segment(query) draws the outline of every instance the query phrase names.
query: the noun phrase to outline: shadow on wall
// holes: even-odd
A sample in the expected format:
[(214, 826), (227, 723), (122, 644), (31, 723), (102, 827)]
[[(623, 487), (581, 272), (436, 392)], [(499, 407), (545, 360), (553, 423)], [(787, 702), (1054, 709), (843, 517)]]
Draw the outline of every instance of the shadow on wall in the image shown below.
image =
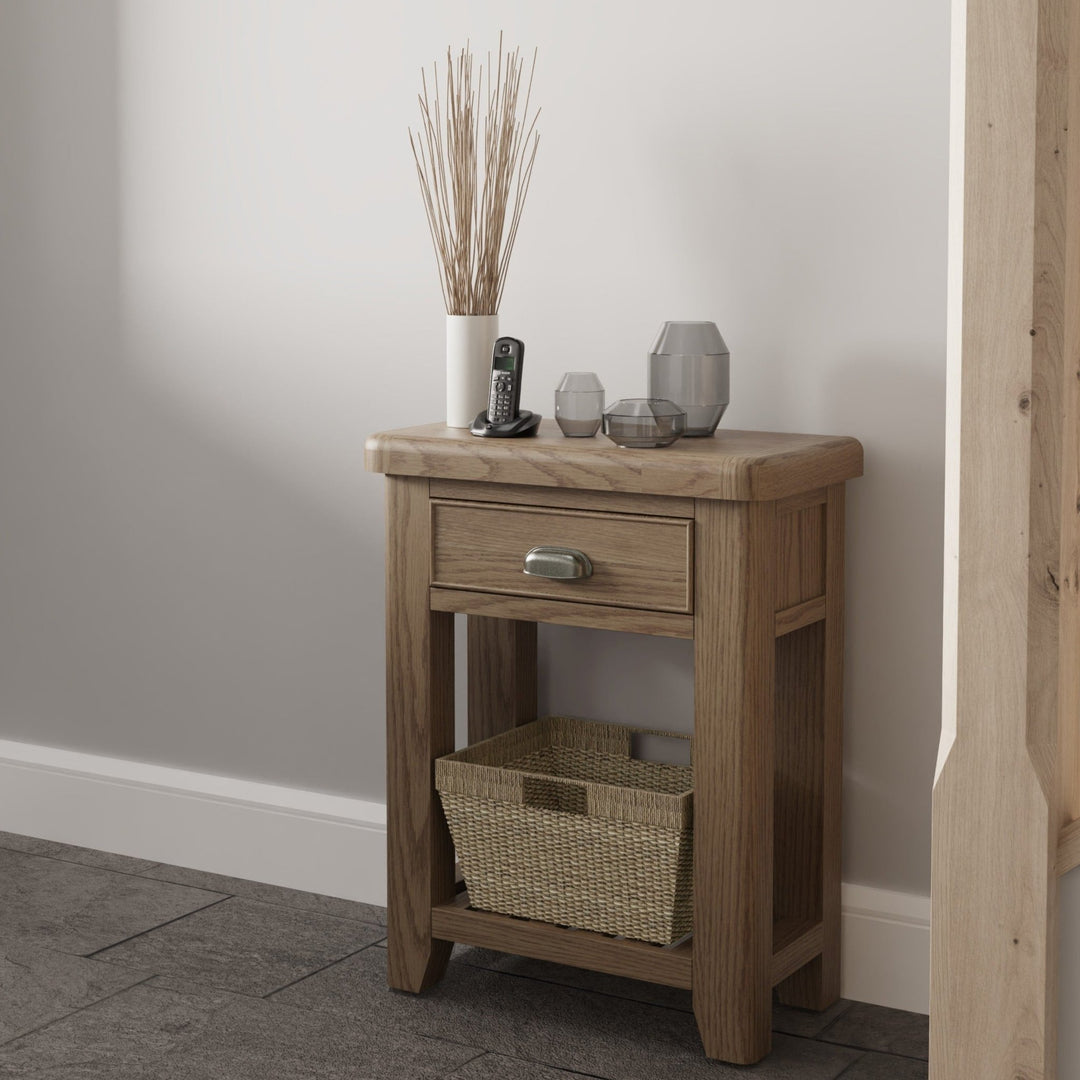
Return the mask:
[[(819, 401), (803, 401), (802, 411), (816, 410), (817, 430), (850, 433), (861, 439), (865, 452), (865, 477), (847, 485), (847, 602), (844, 856), (847, 880), (924, 894), (929, 877), (930, 797), (940, 724), (943, 491), (944, 368), (869, 354), (835, 367), (830, 384), (818, 387)], [(559, 627), (542, 627), (540, 658), (541, 710), (689, 732), (693, 724), (692, 643)], [(865, 418), (881, 412), (881, 402), (904, 422), (869, 426)]]
[[(0, 266), (0, 315), (4, 360), (0, 375), (0, 477), (5, 509), (0, 568), (0, 736), (349, 794), (382, 791), (381, 725), (370, 725), (360, 746), (359, 716), (382, 716), (381, 647), (366, 668), (359, 654), (373, 618), (363, 596), (381, 597), (381, 548), (363, 554), (364, 535), (253, 457), (246, 457), (144, 377), (126, 331), (117, 5), (16, 2), (0, 11), (0, 106), (5, 146), (0, 161), (0, 190), (5, 201)], [(360, 575), (365, 563), (376, 564), (366, 583)]]
[[(924, 892), (929, 879), (930, 799), (940, 726), (940, 700), (944, 503), (943, 443), (944, 437), (945, 366), (924, 361), (937, 353), (927, 344), (909, 360), (867, 352), (838, 366), (826, 391), (831, 429), (850, 431), (864, 443), (866, 476), (848, 487), (845, 778), (845, 863), (860, 870), (856, 880), (872, 885), (909, 882), (911, 891)], [(883, 401), (892, 419), (875, 427), (858, 418), (881, 413)]]

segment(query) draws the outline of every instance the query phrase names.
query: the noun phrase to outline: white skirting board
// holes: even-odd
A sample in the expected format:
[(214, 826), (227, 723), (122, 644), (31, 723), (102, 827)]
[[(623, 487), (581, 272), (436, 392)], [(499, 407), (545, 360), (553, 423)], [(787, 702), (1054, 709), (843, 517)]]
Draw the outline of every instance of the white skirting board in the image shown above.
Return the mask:
[[(381, 803), (0, 739), (0, 830), (377, 904), (385, 903), (385, 806)], [(843, 888), (843, 995), (848, 998), (919, 1012), (928, 1012), (929, 964), (929, 898), (846, 883)]]
[(385, 904), (385, 804), (276, 785), (10, 741), (0, 739), (0, 831), (6, 831), (335, 896)]
[(842, 993), (845, 998), (929, 1014), (930, 958), (930, 896), (896, 892), (845, 882), (842, 888)]

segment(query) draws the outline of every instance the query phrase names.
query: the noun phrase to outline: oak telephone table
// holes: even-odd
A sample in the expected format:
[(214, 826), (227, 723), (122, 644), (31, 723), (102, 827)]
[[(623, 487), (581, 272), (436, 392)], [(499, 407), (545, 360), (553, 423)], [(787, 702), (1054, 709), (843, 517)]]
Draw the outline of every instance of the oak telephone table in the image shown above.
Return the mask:
[[(729, 431), (656, 450), (622, 450), (604, 439), (567, 439), (547, 420), (534, 439), (482, 440), (440, 423), (376, 434), (366, 442), (366, 466), (387, 478), (388, 979), (393, 988), (419, 993), (441, 979), (455, 941), (689, 989), (706, 1055), (733, 1063), (753, 1063), (769, 1053), (772, 990), (786, 1003), (821, 1010), (839, 997), (844, 482), (862, 473), (862, 446), (853, 438)], [(688, 638), (694, 641), (694, 932), (690, 939), (669, 948), (475, 910), (456, 887), (452, 844), (434, 785), (434, 759), (454, 750), (453, 619), (457, 612), (468, 616), (468, 730), (471, 743), (537, 717), (536, 623), (543, 622)], [(594, 573), (577, 579), (553, 580), (522, 573), (524, 555), (546, 545), (586, 553)]]

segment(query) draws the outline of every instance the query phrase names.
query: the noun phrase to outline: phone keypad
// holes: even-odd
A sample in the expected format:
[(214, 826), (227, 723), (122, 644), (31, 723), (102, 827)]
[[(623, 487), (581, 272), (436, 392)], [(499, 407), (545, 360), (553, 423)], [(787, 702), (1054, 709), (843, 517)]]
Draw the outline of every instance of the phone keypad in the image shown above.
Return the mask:
[(509, 375), (504, 373), (493, 374), (489, 407), (489, 420), (493, 422), (504, 422), (512, 419), (511, 411), (512, 403), (512, 381)]

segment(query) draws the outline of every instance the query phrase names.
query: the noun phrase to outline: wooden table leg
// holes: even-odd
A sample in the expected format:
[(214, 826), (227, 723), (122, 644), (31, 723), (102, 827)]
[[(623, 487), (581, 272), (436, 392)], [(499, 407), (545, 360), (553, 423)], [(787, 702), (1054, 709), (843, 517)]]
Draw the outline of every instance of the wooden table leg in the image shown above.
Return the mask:
[(773, 705), (775, 656), (774, 551), (775, 504), (697, 500), (695, 515), (695, 717), (693, 757), (695, 770), (693, 1008), (707, 1056), (743, 1065), (758, 1061), (771, 1050), (773, 809)]
[(823, 953), (776, 987), (784, 1004), (821, 1011), (840, 997), (841, 808), (842, 782), (844, 552), (844, 485), (830, 487), (825, 512), (825, 560), (826, 620), (780, 639), (777, 657), (777, 748), (775, 917), (823, 922)]
[(434, 788), (434, 758), (454, 750), (453, 615), (429, 610), (430, 521), (427, 478), (387, 476), (387, 584), (386, 607), (387, 726), (388, 982), (394, 988), (418, 993), (437, 982), (445, 971), (453, 944), (431, 938), (431, 906), (451, 900), (454, 894), (452, 842)]
[(535, 622), (468, 615), (468, 736), (470, 745), (537, 718), (537, 627)]

